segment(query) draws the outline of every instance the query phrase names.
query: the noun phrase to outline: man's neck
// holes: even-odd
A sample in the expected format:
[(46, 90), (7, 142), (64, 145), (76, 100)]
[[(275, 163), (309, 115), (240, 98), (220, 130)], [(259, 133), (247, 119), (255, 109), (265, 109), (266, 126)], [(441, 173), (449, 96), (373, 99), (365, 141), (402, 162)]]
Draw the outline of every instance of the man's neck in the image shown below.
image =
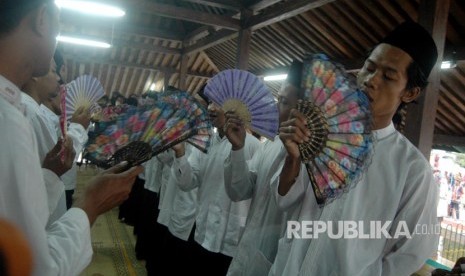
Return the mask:
[(377, 130), (385, 128), (389, 126), (392, 121), (392, 117), (380, 118), (374, 117), (373, 120), (373, 125), (372, 130)]
[(34, 67), (29, 58), (31, 54), (30, 50), (28, 45), (24, 45), (20, 43), (22, 37), (21, 33), (7, 38), (0, 40), (0, 74), (14, 84), (20, 89), (32, 78), (33, 70)]

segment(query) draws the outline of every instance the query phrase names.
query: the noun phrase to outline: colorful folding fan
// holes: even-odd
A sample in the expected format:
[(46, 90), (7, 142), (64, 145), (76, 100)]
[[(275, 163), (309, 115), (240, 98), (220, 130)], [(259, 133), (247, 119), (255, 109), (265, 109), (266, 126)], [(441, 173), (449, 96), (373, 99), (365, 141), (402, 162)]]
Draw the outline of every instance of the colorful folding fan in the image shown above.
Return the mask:
[(313, 135), (310, 141), (299, 145), (302, 160), (305, 164), (311, 181), (312, 187), (318, 203), (322, 205), (329, 203), (346, 191), (357, 184), (370, 163), (373, 143), (372, 126), (370, 103), (365, 93), (358, 89), (355, 78), (347, 74), (342, 66), (332, 62), (324, 55), (315, 55), (304, 61), (302, 82), (305, 89), (305, 100), (299, 103), (297, 109), (307, 117), (307, 126)]
[[(185, 93), (172, 96), (177, 98), (158, 102), (151, 106), (136, 107), (124, 105), (112, 109), (112, 116), (108, 116), (108, 120), (102, 120), (96, 123), (93, 131), (89, 133), (89, 140), (86, 147), (87, 159), (102, 167), (108, 167), (116, 164), (124, 160), (128, 161), (132, 166), (145, 162), (153, 156), (175, 145), (199, 134), (208, 135), (206, 139), (196, 145), (199, 149), (206, 151), (210, 144), (210, 137), (207, 129), (211, 128), (206, 109), (196, 103), (190, 95)], [(107, 112), (109, 108), (102, 111)]]
[(205, 88), (205, 95), (211, 99), (215, 103), (222, 107), (225, 112), (233, 110), (241, 117), (245, 125), (266, 138), (273, 140), (278, 133), (279, 123), (279, 115), (276, 102), (272, 94), (264, 84), (254, 75), (246, 71), (233, 69), (221, 71), (210, 80)]

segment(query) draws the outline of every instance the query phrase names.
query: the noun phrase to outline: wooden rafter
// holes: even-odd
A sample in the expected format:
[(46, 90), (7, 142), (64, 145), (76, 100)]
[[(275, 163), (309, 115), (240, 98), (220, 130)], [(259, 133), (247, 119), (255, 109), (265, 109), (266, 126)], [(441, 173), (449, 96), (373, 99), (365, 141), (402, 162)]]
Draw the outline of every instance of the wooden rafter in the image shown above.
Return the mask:
[(189, 2), (218, 8), (231, 10), (238, 11), (242, 8), (242, 6), (238, 1), (230, 0), (217, 0), (213, 1), (209, 0), (184, 0), (182, 1)]
[(435, 134), (434, 136), (433, 143), (439, 145), (458, 146), (465, 147), (465, 136), (459, 136), (445, 135)]
[(191, 10), (191, 9), (153, 2), (146, 1), (139, 6), (145, 11), (154, 14), (165, 17), (194, 22), (206, 25), (221, 27), (226, 29), (235, 30), (240, 30), (240, 21), (236, 19), (226, 16)]
[(238, 33), (234, 31), (226, 30), (220, 30), (202, 40), (199, 41), (195, 44), (187, 47), (183, 50), (185, 54), (190, 54), (195, 52), (202, 51), (209, 48), (234, 38), (238, 36)]
[(295, 0), (293, 1), (287, 1), (282, 5), (278, 5), (262, 14), (256, 15), (250, 18), (245, 24), (244, 28), (250, 28), (253, 30), (259, 29), (269, 25), (289, 18), (312, 9), (316, 8), (332, 2), (336, 0)]
[(247, 8), (248, 9), (255, 11), (259, 11), (275, 4), (281, 1), (282, 0), (253, 0), (248, 3)]
[(144, 43), (132, 42), (125, 40), (119, 39), (115, 39), (112, 41), (112, 45), (116, 47), (126, 47), (141, 50), (153, 51), (156, 52), (166, 54), (180, 55), (182, 50), (180, 49), (149, 44), (150, 43)]
[[(159, 66), (154, 66), (142, 64), (126, 62), (121, 62), (121, 61), (105, 59), (97, 58), (83, 58), (79, 56), (71, 55), (64, 53), (65, 58), (72, 61), (80, 64), (87, 63), (97, 63), (112, 66), (118, 66), (118, 68), (124, 68), (124, 67), (141, 69), (164, 72), (172, 74), (177, 73), (180, 70), (175, 67)], [(204, 78), (211, 78), (213, 74), (208, 74), (199, 72), (189, 71), (188, 69), (187, 75)]]
[(210, 65), (217, 74), (220, 71), (216, 65), (205, 52), (206, 51), (201, 51), (201, 55), (206, 61), (209, 65), (209, 67)]

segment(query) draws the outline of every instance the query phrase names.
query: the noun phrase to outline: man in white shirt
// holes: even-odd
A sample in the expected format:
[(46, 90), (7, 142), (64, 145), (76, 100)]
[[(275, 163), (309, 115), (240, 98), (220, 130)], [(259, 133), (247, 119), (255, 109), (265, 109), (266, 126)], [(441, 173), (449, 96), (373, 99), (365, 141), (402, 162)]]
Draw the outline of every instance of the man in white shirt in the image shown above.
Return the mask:
[(313, 238), (284, 237), (281, 241), (271, 274), (280, 275), (410, 275), (421, 267), (424, 263), (436, 250), (438, 242), (436, 211), (438, 193), (429, 163), (424, 157), (407, 139), (394, 129), (392, 119), (400, 103), (409, 103), (416, 99), (427, 85), (427, 77), (435, 64), (438, 56), (436, 46), (430, 34), (418, 24), (411, 22), (405, 22), (398, 27), (379, 44), (374, 48), (358, 75), (358, 83), (371, 102), (374, 134), (377, 140), (371, 163), (362, 180), (346, 194), (323, 207), (319, 207), (314, 196), (305, 167), (301, 164), (298, 144), (310, 136), (306, 127), (303, 115), (295, 110), (292, 111), (292, 119), (282, 124), (280, 130), (280, 137), (289, 153), (282, 171), (276, 195), (278, 205), (284, 210), (295, 204), (302, 204), (298, 221), (334, 223), (341, 221), (355, 221), (364, 225), (364, 233), (375, 229), (367, 230), (377, 221), (387, 228), (388, 235), (382, 234), (374, 238), (334, 238), (335, 231), (326, 231)]
[[(213, 126), (219, 131), (213, 135), (208, 154), (204, 154), (199, 151), (193, 151), (188, 160), (187, 160), (183, 143), (172, 148), (177, 154), (172, 166), (172, 172), (175, 182), (182, 190), (187, 191), (198, 188), (198, 209), (196, 221), (194, 238), (198, 245), (197, 263), (200, 268), (199, 273), (206, 273), (210, 275), (224, 275), (228, 269), (231, 259), (235, 252), (243, 232), (250, 204), (250, 200), (234, 202), (227, 196), (224, 185), (224, 161), (231, 149), (231, 144), (225, 136), (223, 129), (225, 121), (224, 113), (221, 108), (212, 103), (208, 107)], [(247, 132), (244, 148), (244, 155), (246, 160), (250, 160), (259, 146), (259, 141)]]
[[(267, 275), (277, 251), (278, 241), (283, 235), (287, 220), (290, 214), (280, 211), (276, 203), (274, 193), (277, 183), (277, 179), (287, 153), (280, 139), (276, 137), (273, 141), (267, 141), (262, 144), (251, 160), (247, 162), (244, 156), (245, 129), (239, 118), (233, 112), (227, 112), (226, 135), (233, 146), (226, 161), (224, 173), (226, 190), (229, 197), (234, 201), (252, 199), (250, 210), (245, 230), (228, 271), (228, 275)], [(304, 90), (300, 88), (301, 82), (302, 63), (298, 61), (293, 61), (286, 80), (278, 94), (278, 106), (280, 123), (288, 120), (291, 109), (297, 105), (298, 100), (302, 98)]]
[[(83, 195), (71, 209), (46, 229), (49, 213), (47, 205), (47, 198), (43, 172), (40, 164), (36, 139), (33, 130), (22, 112), (20, 88), (33, 77), (44, 75), (48, 72), (55, 46), (58, 32), (58, 10), (53, 0), (5, 0), (0, 3), (0, 129), (7, 130), (0, 132), (0, 153), (0, 216), (15, 224), (25, 235), (31, 247), (34, 260), (33, 275), (78, 275), (90, 262), (92, 254), (90, 238), (90, 226), (99, 215), (121, 203), (127, 197), (136, 175), (140, 173), (143, 168), (137, 167), (119, 174), (126, 164), (116, 166), (91, 180)], [(59, 177), (48, 171), (50, 177)]]
[[(82, 151), (84, 146), (88, 139), (87, 130), (90, 123), (90, 116), (88, 109), (80, 108), (73, 114), (67, 127), (66, 133), (73, 143), (73, 148), (76, 155), (69, 170), (60, 177), (63, 182), (65, 188), (66, 202), (66, 209), (71, 208), (73, 200), (72, 198), (77, 181), (77, 166), (76, 161)], [(47, 97), (41, 101), (40, 108), (39, 117), (45, 124), (50, 135), (53, 139), (53, 144), (57, 143), (58, 139), (62, 136), (61, 129), (59, 123), (59, 117), (62, 113), (60, 102), (61, 100), (61, 95), (56, 90), (56, 93), (44, 95)], [(56, 67), (55, 71), (59, 78), (58, 83), (64, 82), (62, 76), (64, 65), (64, 60), (60, 51), (56, 50), (53, 61), (56, 61)]]

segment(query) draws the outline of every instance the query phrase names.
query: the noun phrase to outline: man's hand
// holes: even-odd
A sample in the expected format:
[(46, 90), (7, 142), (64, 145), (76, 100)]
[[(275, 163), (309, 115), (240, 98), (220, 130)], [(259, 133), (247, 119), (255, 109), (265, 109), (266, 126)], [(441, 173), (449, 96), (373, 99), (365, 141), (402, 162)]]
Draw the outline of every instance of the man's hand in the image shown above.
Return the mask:
[(88, 216), (91, 226), (98, 216), (119, 205), (127, 199), (134, 183), (136, 176), (144, 170), (142, 166), (133, 167), (128, 170), (123, 172), (127, 165), (127, 161), (122, 163), (111, 168), (99, 174), (90, 180), (84, 193), (75, 203), (74, 207), (80, 208), (85, 211)]
[(225, 113), (226, 121), (224, 128), (224, 132), (229, 141), (232, 145), (232, 150), (236, 151), (241, 149), (244, 147), (246, 135), (246, 132), (243, 121), (237, 115), (234, 111), (229, 111)]
[(90, 109), (81, 106), (75, 111), (70, 120), (71, 122), (80, 124), (85, 128), (83, 129), (87, 129), (90, 123), (91, 117), (89, 110)]
[(184, 142), (180, 143), (179, 143), (173, 146), (172, 149), (174, 150), (175, 154), (175, 158), (179, 158), (185, 155), (185, 147)]
[[(54, 172), (58, 176), (60, 176), (67, 172), (73, 165), (74, 160), (76, 153), (73, 147), (73, 143), (72, 139), (66, 136), (64, 140), (60, 139), (54, 147), (46, 156), (43, 162), (42, 167), (50, 170)], [(64, 156), (64, 160), (62, 160), (62, 156)]]
[(279, 135), (288, 153), (280, 175), (280, 181), (278, 187), (278, 193), (283, 196), (286, 195), (294, 184), (296, 178), (299, 174), (301, 161), (300, 157), (300, 153), (298, 145), (310, 140), (311, 133), (306, 126), (306, 119), (304, 115), (293, 108), (291, 111), (289, 120), (282, 123), (279, 130)]
[(294, 159), (300, 159), (300, 152), (298, 146), (300, 144), (309, 141), (311, 133), (306, 126), (306, 119), (304, 115), (296, 110), (292, 108), (290, 115), (290, 120), (281, 123), (279, 130), (279, 136), (283, 143), (290, 157)]

